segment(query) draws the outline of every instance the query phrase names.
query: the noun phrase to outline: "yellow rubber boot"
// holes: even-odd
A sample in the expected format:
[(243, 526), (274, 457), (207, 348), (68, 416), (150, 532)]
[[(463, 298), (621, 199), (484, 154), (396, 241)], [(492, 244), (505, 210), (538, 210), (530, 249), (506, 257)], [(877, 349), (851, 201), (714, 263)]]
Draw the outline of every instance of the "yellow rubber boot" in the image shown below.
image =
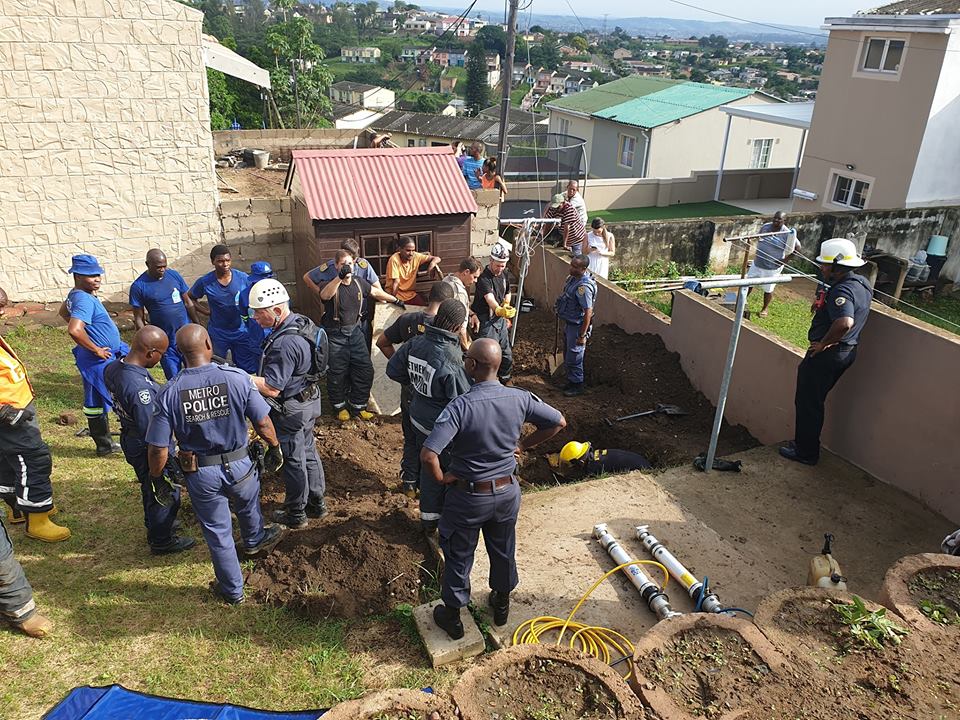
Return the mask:
[(45, 638), (52, 632), (53, 626), (52, 622), (45, 617), (39, 614), (35, 614), (23, 623), (14, 626), (29, 637), (40, 639)]
[(366, 410), (362, 410), (358, 413), (358, 417), (363, 420), (370, 420), (374, 418), (375, 414), (370, 412)]
[(27, 513), (27, 520), (26, 535), (31, 538), (50, 543), (63, 541), (67, 539), (71, 536), (71, 531), (67, 528), (57, 525), (49, 519), (50, 511), (41, 513)]
[(345, 422), (350, 420), (350, 415), (347, 409), (341, 409), (337, 415), (338, 421)]

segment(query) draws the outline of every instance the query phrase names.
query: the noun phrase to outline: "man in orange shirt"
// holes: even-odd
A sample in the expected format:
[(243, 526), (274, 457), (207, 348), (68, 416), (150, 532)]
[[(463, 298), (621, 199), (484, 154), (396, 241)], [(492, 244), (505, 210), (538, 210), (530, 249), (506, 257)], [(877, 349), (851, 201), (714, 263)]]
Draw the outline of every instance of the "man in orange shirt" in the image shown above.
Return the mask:
[(441, 262), (441, 258), (416, 251), (416, 245), (413, 238), (408, 237), (401, 239), (399, 249), (389, 258), (387, 266), (387, 292), (401, 300), (406, 304), (423, 306), (427, 305), (427, 300), (422, 295), (417, 293), (414, 288), (421, 265), (428, 263), (426, 270), (427, 277), (431, 276), (434, 270)]
[[(55, 524), (49, 518), (53, 505), (51, 480), (52, 461), (49, 448), (42, 439), (34, 405), (34, 392), (23, 365), (13, 350), (4, 339), (0, 337), (0, 496), (10, 507), (8, 518), (11, 523), (26, 523), (26, 533), (28, 537), (48, 542), (58, 542), (70, 537), (70, 530)], [(6, 294), (0, 289), (0, 308), (7, 303)]]

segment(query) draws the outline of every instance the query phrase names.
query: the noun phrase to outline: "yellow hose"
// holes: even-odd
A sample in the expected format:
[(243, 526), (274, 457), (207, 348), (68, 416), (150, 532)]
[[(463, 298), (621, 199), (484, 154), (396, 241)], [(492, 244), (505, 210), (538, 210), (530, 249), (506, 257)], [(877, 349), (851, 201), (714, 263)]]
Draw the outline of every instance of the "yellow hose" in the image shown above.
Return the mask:
[[(611, 663), (611, 649), (620, 654), (617, 663), (624, 658), (632, 658), (634, 650), (632, 643), (624, 635), (605, 627), (583, 625), (572, 620), (582, 605), (597, 587), (610, 576), (631, 565), (651, 565), (659, 568), (664, 576), (661, 591), (666, 587), (670, 576), (665, 566), (658, 562), (649, 560), (633, 560), (618, 566), (607, 572), (584, 593), (565, 620), (550, 616), (543, 616), (531, 619), (518, 626), (513, 635), (513, 645), (532, 644), (539, 644), (542, 634), (559, 629), (559, 634), (555, 644), (560, 645), (567, 630), (574, 630), (567, 646), (573, 649), (596, 658), (607, 664)], [(627, 680), (632, 675), (632, 659), (624, 676)]]

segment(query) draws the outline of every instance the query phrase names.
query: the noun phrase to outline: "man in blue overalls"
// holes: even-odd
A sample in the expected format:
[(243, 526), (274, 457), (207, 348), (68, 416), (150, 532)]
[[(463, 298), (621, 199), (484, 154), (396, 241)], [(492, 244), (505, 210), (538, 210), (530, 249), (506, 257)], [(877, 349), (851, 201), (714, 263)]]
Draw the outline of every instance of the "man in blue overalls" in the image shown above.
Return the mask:
[(808, 333), (809, 349), (798, 367), (795, 397), (795, 440), (779, 450), (783, 458), (813, 466), (819, 461), (821, 432), (824, 421), (826, 396), (842, 375), (855, 362), (860, 334), (868, 318), (874, 289), (865, 278), (851, 271), (865, 263), (859, 256), (853, 242), (843, 237), (823, 241), (817, 261), (820, 265), (822, 278), (828, 289), (821, 289), (813, 306), (815, 313)]
[[(500, 345), (493, 339), (479, 339), (472, 343), (465, 356), (465, 370), (475, 383), (468, 392), (451, 401), (437, 418), (431, 433), (424, 442), (421, 457), (423, 467), (437, 483), (448, 486), (438, 529), (445, 559), (441, 591), (443, 603), (434, 609), (434, 620), (453, 639), (460, 639), (464, 632), (459, 610), (470, 601), (470, 574), (481, 529), (490, 563), (490, 602), (496, 626), (505, 624), (508, 618), (510, 593), (518, 583), (515, 555), (516, 540), (515, 529), (520, 503), (520, 492), (515, 473), (518, 458), (521, 453), (552, 437), (566, 426), (562, 414), (527, 391), (501, 385), (497, 380), (501, 357)], [(449, 447), (449, 471), (442, 471), (440, 456)], [(521, 440), (523, 423), (531, 423), (538, 429)]]
[[(115, 410), (121, 422), (121, 445), (127, 462), (133, 469), (140, 485), (147, 539), (152, 554), (161, 555), (181, 552), (193, 547), (195, 542), (192, 538), (176, 536), (174, 528), (180, 504), (180, 489), (178, 485), (173, 486), (166, 503), (159, 502), (155, 491), (150, 482), (145, 436), (153, 414), (155, 399), (161, 388), (153, 379), (148, 370), (161, 363), (168, 350), (167, 330), (151, 325), (144, 325), (134, 336), (130, 352), (122, 359), (112, 361), (104, 371), (105, 385), (112, 394)], [(176, 482), (179, 478), (170, 475), (178, 475), (169, 464), (165, 474), (169, 480)], [(169, 453), (173, 454), (175, 450), (171, 434)]]
[(186, 364), (180, 373), (163, 387), (155, 400), (155, 410), (146, 435), (150, 481), (161, 503), (166, 502), (173, 485), (163, 476), (169, 455), (170, 438), (173, 434), (179, 448), (178, 456), (194, 511), (211, 554), (216, 580), (210, 585), (213, 592), (230, 605), (244, 601), (242, 572), (232, 532), (231, 510), (236, 514), (240, 528), (239, 550), (247, 557), (268, 551), (281, 540), (284, 530), (276, 524), (264, 524), (259, 501), (260, 486), (258, 469), (249, 456), (247, 419), (269, 446), (265, 459), (265, 468), (274, 472), (282, 466), (283, 460), (267, 404), (256, 389), (250, 376), (241, 369), (212, 363), (213, 350), (209, 335), (201, 325), (189, 324), (177, 332), (176, 342)]
[(266, 261), (258, 261), (251, 264), (251, 270), (248, 276), (248, 284), (245, 290), (241, 292), (238, 303), (241, 319), (247, 329), (250, 351), (255, 357), (258, 369), (263, 350), (263, 342), (271, 331), (271, 328), (262, 328), (251, 315), (249, 304), (249, 290), (258, 282), (265, 279), (272, 279), (274, 275), (271, 264)]
[(564, 392), (565, 396), (571, 397), (583, 394), (584, 382), (584, 361), (585, 347), (590, 334), (597, 288), (595, 280), (588, 270), (589, 262), (587, 256), (577, 255), (570, 260), (569, 276), (560, 295), (556, 300), (555, 309), (558, 318), (564, 322), (565, 353), (564, 358), (568, 382)]
[(121, 339), (118, 329), (96, 293), (100, 286), (104, 270), (95, 257), (87, 254), (74, 255), (69, 272), (73, 274), (75, 286), (70, 292), (60, 310), (60, 314), (67, 322), (68, 333), (76, 344), (73, 350), (77, 367), (82, 377), (84, 396), (83, 412), (87, 419), (89, 432), (95, 443), (97, 456), (105, 456), (121, 450), (120, 445), (111, 440), (108, 416), (111, 406), (110, 394), (103, 382), (103, 371), (110, 360), (125, 355), (129, 348)]
[(180, 327), (190, 322), (198, 323), (197, 315), (192, 301), (187, 294), (188, 287), (182, 276), (175, 270), (169, 268), (165, 254), (160, 249), (152, 249), (147, 252), (145, 264), (147, 268), (131, 285), (129, 292), (129, 303), (133, 309), (135, 326), (138, 330), (148, 324), (161, 328), (168, 336), (168, 349), (159, 361), (166, 379), (173, 377), (180, 369), (181, 359), (175, 345), (175, 334)]
[(308, 523), (307, 517), (321, 518), (327, 515), (324, 471), (317, 449), (314, 429), (321, 412), (319, 376), (323, 369), (315, 366), (314, 348), (307, 336), (317, 338), (317, 329), (309, 318), (290, 311), (288, 290), (278, 280), (267, 279), (259, 282), (250, 290), (249, 307), (260, 326), (271, 331), (265, 343), (258, 373), (253, 379), (255, 385), (271, 406), (270, 416), (276, 430), (284, 457), (282, 472), (285, 488), (284, 508), (275, 514), (273, 519), (293, 530), (304, 529)]
[(490, 247), (489, 261), (476, 282), (471, 310), (477, 317), (480, 323), (475, 337), (491, 338), (497, 340), (501, 348), (502, 360), (500, 380), (504, 382), (510, 381), (512, 369), (512, 347), (510, 343), (508, 322), (514, 318), (517, 311), (511, 305), (510, 274), (506, 267), (510, 257), (511, 246), (502, 239)]
[(196, 308), (202, 314), (209, 316), (207, 327), (215, 355), (225, 359), (229, 350), (234, 365), (252, 374), (257, 370), (256, 357), (250, 350), (247, 328), (243, 323), (238, 305), (241, 293), (248, 287), (248, 274), (231, 268), (232, 258), (230, 250), (226, 245), (216, 245), (209, 253), (214, 270), (196, 280), (186, 295), (193, 302), (207, 296), (209, 308), (197, 303)]
[[(408, 387), (411, 394), (409, 418), (414, 434), (415, 452), (419, 454), (424, 441), (433, 429), (437, 417), (450, 401), (468, 391), (470, 384), (464, 369), (459, 337), (466, 315), (466, 309), (455, 297), (442, 301), (432, 324), (424, 327), (424, 334), (405, 342), (389, 360), (386, 370), (387, 377)], [(436, 533), (443, 505), (444, 487), (434, 481), (432, 476), (421, 468), (419, 477), (421, 526), (428, 537)], [(448, 458), (445, 452), (441, 458), (441, 466), (446, 469)], [(436, 283), (449, 289), (447, 283)]]

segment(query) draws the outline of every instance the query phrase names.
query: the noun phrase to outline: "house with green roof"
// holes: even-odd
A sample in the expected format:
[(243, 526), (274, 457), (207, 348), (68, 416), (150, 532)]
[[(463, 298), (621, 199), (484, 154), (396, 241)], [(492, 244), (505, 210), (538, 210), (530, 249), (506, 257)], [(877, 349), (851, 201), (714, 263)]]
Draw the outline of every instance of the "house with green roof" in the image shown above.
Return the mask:
[[(718, 170), (729, 116), (720, 109), (725, 106), (754, 105), (781, 101), (754, 89), (716, 85), (664, 78), (633, 75), (548, 103), (550, 131), (585, 139), (589, 177), (600, 178), (688, 177), (692, 172)], [(802, 130), (754, 120), (739, 120), (731, 125), (724, 167), (728, 169), (793, 168), (802, 140)]]

